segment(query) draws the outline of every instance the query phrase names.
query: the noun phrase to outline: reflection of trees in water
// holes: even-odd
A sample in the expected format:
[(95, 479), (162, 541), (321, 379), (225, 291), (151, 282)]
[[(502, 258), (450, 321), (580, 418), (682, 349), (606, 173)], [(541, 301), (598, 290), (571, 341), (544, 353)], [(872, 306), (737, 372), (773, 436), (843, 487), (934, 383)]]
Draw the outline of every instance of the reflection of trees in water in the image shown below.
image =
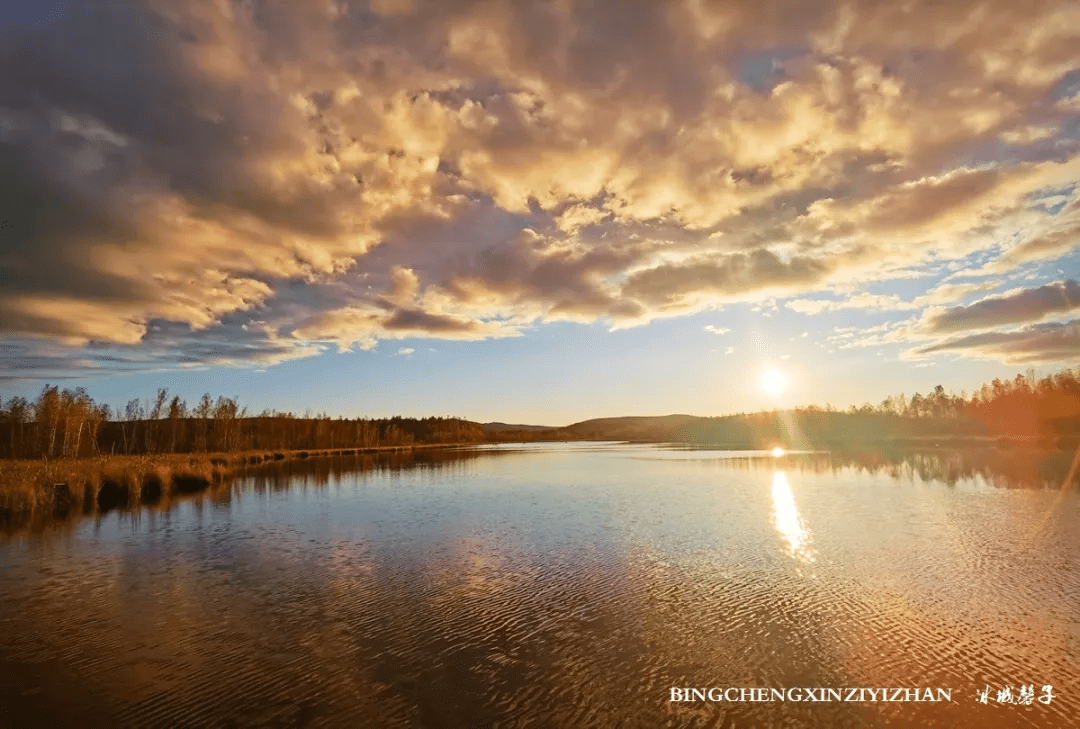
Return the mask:
[[(924, 481), (938, 480), (952, 486), (960, 481), (980, 478), (992, 485), (1004, 488), (1036, 488), (1061, 487), (1069, 473), (1074, 454), (1062, 451), (1043, 451), (1018, 449), (976, 448), (967, 449), (943, 448), (914, 450), (892, 449), (875, 449), (791, 454), (779, 459), (779, 463), (816, 473), (835, 472), (844, 468), (852, 468), (870, 474), (884, 473), (894, 478), (905, 479), (916, 477)], [(774, 469), (778, 464), (778, 459), (761, 457), (742, 459), (745, 467)], [(1079, 484), (1074, 476), (1071, 482), (1074, 487)]]
[[(868, 474), (884, 474), (902, 480), (940, 481), (950, 485), (977, 478), (999, 488), (1061, 488), (1071, 470), (1072, 452), (990, 448), (966, 449), (919, 449), (875, 449), (790, 453), (779, 458), (757, 454), (716, 459), (725, 468), (745, 471), (774, 470), (778, 467), (818, 473), (836, 473), (849, 467)], [(236, 494), (248, 489), (261, 493), (297, 488), (322, 488), (351, 476), (392, 476), (405, 471), (440, 477), (469, 475), (478, 459), (513, 455), (522, 451), (515, 449), (450, 448), (271, 461), (245, 467), (205, 491), (189, 494), (173, 493), (156, 504), (120, 508), (121, 518), (137, 518), (140, 512), (148, 509), (150, 514), (166, 512), (182, 501), (192, 502), (198, 508), (229, 505)], [(0, 533), (11, 534), (28, 528), (32, 531), (66, 531), (82, 518), (74, 511), (62, 518), (39, 512), (0, 524)], [(1080, 485), (1080, 473), (1074, 473), (1071, 483), (1074, 488)]]
[[(119, 513), (119, 519), (138, 519), (142, 513), (156, 514), (167, 512), (182, 502), (192, 503), (195, 509), (229, 505), (237, 494), (249, 489), (258, 494), (292, 488), (323, 488), (350, 475), (371, 476), (392, 476), (403, 471), (428, 473), (434, 476), (465, 475), (478, 458), (510, 454), (513, 450), (487, 450), (447, 448), (329, 456), (318, 456), (280, 461), (268, 461), (239, 468), (222, 476), (221, 482), (192, 493), (170, 491), (156, 503), (140, 502), (119, 505), (113, 509), (95, 513), (95, 518), (100, 521), (111, 511)], [(13, 534), (26, 530), (33, 532), (62, 532), (71, 530), (85, 515), (74, 509), (62, 515), (40, 510), (18, 513), (0, 521), (0, 534)]]
[(890, 453), (885, 456), (888, 460), (888, 467), (919, 476), (923, 480), (939, 480), (951, 485), (966, 479), (981, 478), (994, 486), (1006, 488), (1030, 488), (1061, 487), (1069, 471), (1073, 454), (1061, 451), (1037, 451), (1018, 449), (942, 449), (929, 451)]
[(239, 478), (250, 478), (256, 492), (283, 490), (298, 485), (307, 485), (323, 487), (350, 474), (391, 475), (405, 471), (437, 474), (441, 476), (466, 474), (473, 461), (480, 457), (500, 455), (503, 451), (463, 449), (432, 449), (420, 451), (410, 451), (296, 459), (279, 462), (267, 462), (251, 467), (239, 474)]

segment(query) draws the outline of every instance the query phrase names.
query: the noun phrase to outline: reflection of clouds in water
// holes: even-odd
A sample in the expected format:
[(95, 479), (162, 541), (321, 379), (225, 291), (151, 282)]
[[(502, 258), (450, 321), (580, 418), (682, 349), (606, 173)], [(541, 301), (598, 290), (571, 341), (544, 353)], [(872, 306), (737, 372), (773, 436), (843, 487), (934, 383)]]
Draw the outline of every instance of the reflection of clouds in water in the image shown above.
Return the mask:
[[(1035, 550), (1020, 527), (1039, 519), (1057, 493), (965, 491), (941, 485), (869, 479), (836, 457), (796, 454), (724, 460), (709, 452), (679, 451), (682, 463), (653, 448), (613, 446), (602, 461), (598, 450), (544, 446), (551, 454), (499, 454), (399, 469), (358, 458), (351, 476), (344, 461), (286, 461), (291, 478), (240, 481), (229, 509), (198, 509), (193, 495), (167, 512), (113, 513), (74, 532), (0, 540), (0, 619), (13, 639), (0, 642), (0, 704), (26, 686), (57, 705), (58, 725), (172, 725), (201, 715), (253, 726), (329, 722), (377, 716), (385, 726), (487, 726), (527, 721), (544, 726), (701, 724), (700, 704), (655, 701), (658, 690), (706, 675), (733, 686), (800, 680), (802, 685), (963, 686), (974, 655), (987, 676), (1076, 677), (1073, 635), (1079, 591), (1073, 491)], [(814, 705), (811, 726), (997, 726), (1001, 718), (967, 704)], [(736, 726), (805, 725), (808, 706), (750, 703), (727, 707), (722, 721)], [(1075, 697), (1064, 692), (1041, 712), (1045, 726), (1067, 726), (1077, 713)], [(87, 721), (75, 701), (100, 695), (112, 720)], [(48, 679), (30, 671), (50, 660), (69, 667), (71, 679)], [(4, 670), (28, 672), (6, 684)], [(795, 501), (788, 470), (801, 486)]]
[(810, 544), (810, 533), (803, 525), (798, 513), (791, 490), (784, 472), (776, 471), (773, 477), (772, 493), (773, 507), (772, 520), (775, 528), (787, 544), (787, 551), (790, 556), (803, 562), (810, 563), (816, 560)]
[(326, 547), (325, 564), (332, 582), (344, 586), (349, 586), (358, 579), (370, 577), (374, 572), (377, 565), (367, 542), (338, 537), (331, 540)]

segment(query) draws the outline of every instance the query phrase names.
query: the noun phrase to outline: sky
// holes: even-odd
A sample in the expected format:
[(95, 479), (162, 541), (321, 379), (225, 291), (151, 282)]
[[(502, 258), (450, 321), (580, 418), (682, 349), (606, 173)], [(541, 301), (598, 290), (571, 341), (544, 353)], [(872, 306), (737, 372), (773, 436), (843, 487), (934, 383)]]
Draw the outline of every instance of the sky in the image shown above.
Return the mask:
[[(555, 0), (540, 2), (381, 0), (150, 0), (127, 2), (0, 2), (0, 323), (0, 397), (35, 396), (46, 383), (86, 388), (95, 399), (115, 405), (165, 387), (193, 402), (204, 392), (236, 397), (250, 408), (369, 417), (450, 415), (479, 420), (563, 425), (591, 417), (680, 413), (712, 415), (813, 403), (844, 407), (942, 386), (956, 393), (1030, 368), (1041, 374), (1080, 364), (1080, 8), (1073, 0), (983, 3)], [(784, 380), (779, 394), (761, 385), (770, 370)]]

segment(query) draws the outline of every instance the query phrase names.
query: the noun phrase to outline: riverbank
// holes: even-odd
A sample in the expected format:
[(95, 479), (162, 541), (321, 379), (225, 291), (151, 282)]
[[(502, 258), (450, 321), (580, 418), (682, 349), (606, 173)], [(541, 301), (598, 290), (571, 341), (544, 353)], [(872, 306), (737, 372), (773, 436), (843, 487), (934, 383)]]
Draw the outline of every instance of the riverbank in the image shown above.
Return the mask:
[(931, 448), (1016, 450), (1042, 452), (1073, 452), (1080, 447), (1080, 436), (1065, 435), (1057, 436), (937, 436), (933, 435), (892, 438), (869, 437), (825, 438), (804, 440), (780, 437), (734, 440), (686, 439), (675, 435), (667, 437), (630, 437), (600, 436), (580, 437), (575, 440), (603, 442), (618, 441), (637, 444), (674, 444), (697, 448), (738, 451), (768, 451), (778, 447), (788, 450), (813, 450), (834, 452), (841, 451), (912, 450)]
[(342, 449), (253, 451), (232, 453), (170, 454), (95, 457), (53, 460), (0, 460), (0, 522), (25, 519), (37, 515), (63, 517), (71, 513), (90, 513), (122, 506), (160, 503), (176, 494), (193, 493), (223, 482), (245, 468), (267, 462), (330, 456), (368, 455), (454, 447), (463, 444), (421, 444), (405, 446), (386, 446)]

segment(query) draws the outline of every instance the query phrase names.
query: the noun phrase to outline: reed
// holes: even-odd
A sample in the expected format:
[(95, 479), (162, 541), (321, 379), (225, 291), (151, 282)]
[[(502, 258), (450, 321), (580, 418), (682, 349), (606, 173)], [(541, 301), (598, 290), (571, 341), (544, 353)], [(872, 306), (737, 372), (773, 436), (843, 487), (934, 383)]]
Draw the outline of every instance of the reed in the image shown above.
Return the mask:
[(139, 487), (139, 503), (155, 504), (169, 497), (173, 489), (173, 480), (174, 476), (170, 467), (163, 464), (159, 464), (147, 472), (142, 474)]
[(261, 462), (262, 454), (230, 454), (226, 457), (178, 455), (156, 456), (116, 456), (48, 461), (0, 461), (0, 520), (9, 520), (35, 514), (51, 514), (59, 518), (80, 510), (84, 513), (105, 512), (118, 507), (157, 504), (170, 498), (174, 492), (191, 493), (222, 482), (237, 469), (249, 463)]
[(103, 456), (54, 460), (0, 460), (0, 523), (37, 515), (61, 517), (80, 512), (84, 513), (105, 512), (117, 507), (160, 504), (169, 501), (174, 494), (194, 493), (225, 482), (239, 471), (253, 465), (289, 459), (406, 450), (436, 446), (383, 446), (385, 447), (284, 451), (255, 451), (218, 454), (182, 454)]

